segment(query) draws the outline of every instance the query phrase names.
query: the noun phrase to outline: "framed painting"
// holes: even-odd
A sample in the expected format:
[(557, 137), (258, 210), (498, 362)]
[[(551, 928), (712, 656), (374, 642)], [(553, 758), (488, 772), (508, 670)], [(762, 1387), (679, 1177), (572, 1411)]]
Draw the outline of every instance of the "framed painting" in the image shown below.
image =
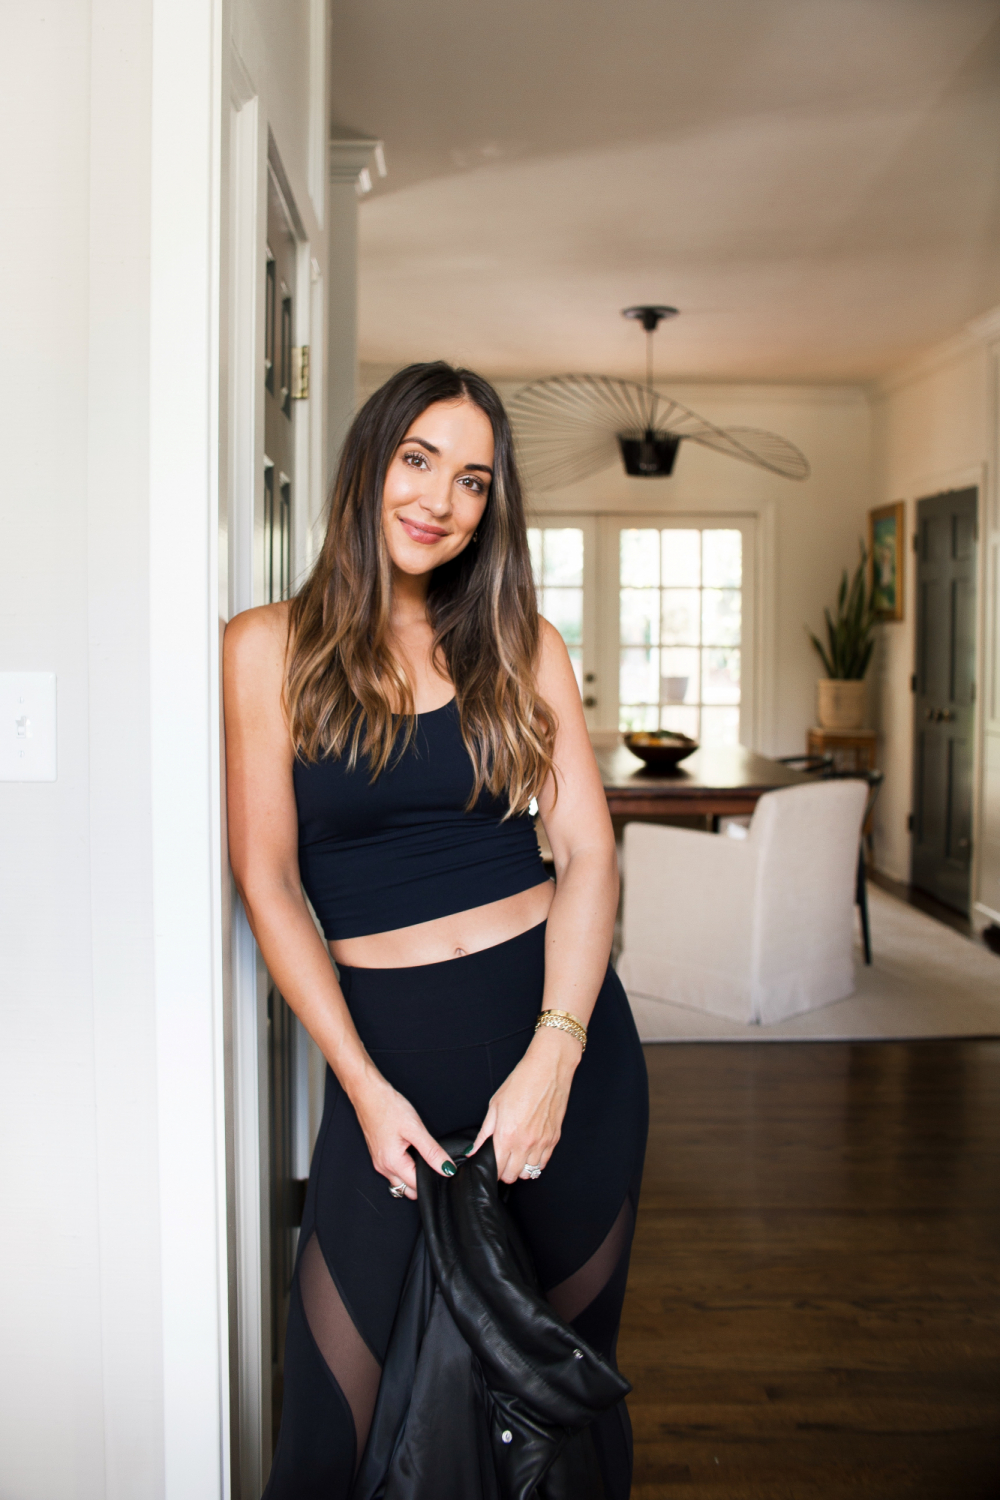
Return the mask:
[(870, 510), (868, 547), (871, 560), (875, 611), (878, 619), (900, 621), (904, 618), (904, 577), (905, 503), (901, 501)]

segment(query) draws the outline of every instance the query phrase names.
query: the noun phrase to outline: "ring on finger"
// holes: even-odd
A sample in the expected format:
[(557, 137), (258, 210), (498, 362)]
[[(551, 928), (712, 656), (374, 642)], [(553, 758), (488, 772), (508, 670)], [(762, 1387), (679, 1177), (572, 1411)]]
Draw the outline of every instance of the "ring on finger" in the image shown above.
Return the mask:
[(393, 1198), (398, 1200), (405, 1196), (406, 1188), (404, 1183), (398, 1183), (394, 1185), (390, 1185), (388, 1191)]
[(526, 1163), (524, 1167), (524, 1175), (530, 1180), (536, 1180), (541, 1176), (542, 1170), (542, 1166)]

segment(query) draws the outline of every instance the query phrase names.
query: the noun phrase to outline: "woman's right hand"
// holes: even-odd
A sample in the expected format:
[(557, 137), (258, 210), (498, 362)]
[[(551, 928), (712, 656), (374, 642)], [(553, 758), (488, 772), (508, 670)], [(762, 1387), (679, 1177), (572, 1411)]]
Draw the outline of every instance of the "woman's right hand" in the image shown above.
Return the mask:
[(364, 1086), (352, 1100), (375, 1168), (388, 1182), (390, 1187), (404, 1184), (406, 1198), (415, 1199), (417, 1195), (416, 1169), (410, 1148), (417, 1152), (434, 1171), (443, 1176), (453, 1177), (457, 1170), (447, 1154), (426, 1129), (412, 1105), (379, 1074)]

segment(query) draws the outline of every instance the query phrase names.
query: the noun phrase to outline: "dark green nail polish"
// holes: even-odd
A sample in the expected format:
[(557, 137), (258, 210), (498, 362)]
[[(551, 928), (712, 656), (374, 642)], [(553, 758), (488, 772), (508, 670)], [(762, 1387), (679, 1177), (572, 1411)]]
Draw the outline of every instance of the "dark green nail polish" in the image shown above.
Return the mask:
[(442, 1165), (441, 1170), (443, 1174), (449, 1177), (454, 1177), (457, 1170), (455, 1164), (450, 1160), (446, 1160)]

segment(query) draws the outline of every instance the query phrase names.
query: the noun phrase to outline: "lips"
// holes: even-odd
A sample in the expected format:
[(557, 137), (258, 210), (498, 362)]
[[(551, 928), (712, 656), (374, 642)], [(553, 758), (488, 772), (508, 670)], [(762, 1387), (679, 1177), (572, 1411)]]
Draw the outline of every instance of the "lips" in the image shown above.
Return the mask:
[(428, 524), (416, 522), (406, 517), (400, 516), (399, 521), (408, 536), (414, 541), (423, 545), (433, 545), (449, 534), (445, 530)]

